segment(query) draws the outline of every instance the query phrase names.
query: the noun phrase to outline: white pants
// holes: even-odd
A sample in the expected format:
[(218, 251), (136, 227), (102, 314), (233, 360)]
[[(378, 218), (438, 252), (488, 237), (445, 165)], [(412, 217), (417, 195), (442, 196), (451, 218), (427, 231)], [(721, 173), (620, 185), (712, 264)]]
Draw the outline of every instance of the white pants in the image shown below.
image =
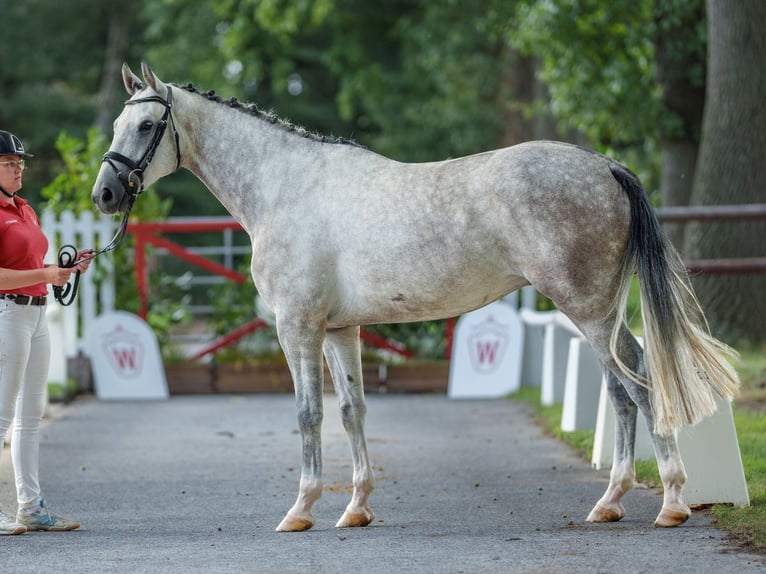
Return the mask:
[(46, 388), (50, 359), (50, 340), (46, 315), (46, 306), (22, 306), (10, 301), (0, 299), (0, 451), (10, 425), (14, 421), (14, 429), (11, 444), (11, 452), (19, 509), (37, 505), (42, 496), (38, 480), (40, 427), (46, 401)]

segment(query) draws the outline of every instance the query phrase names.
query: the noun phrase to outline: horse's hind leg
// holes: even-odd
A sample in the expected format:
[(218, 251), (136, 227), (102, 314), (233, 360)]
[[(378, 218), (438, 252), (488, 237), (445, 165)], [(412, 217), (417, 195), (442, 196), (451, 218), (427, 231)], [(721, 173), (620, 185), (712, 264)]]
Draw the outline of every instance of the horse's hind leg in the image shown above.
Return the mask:
[[(585, 333), (610, 370), (609, 381), (610, 396), (616, 412), (616, 432), (615, 451), (609, 485), (606, 492), (596, 505), (588, 518), (589, 521), (617, 521), (625, 514), (620, 501), (622, 497), (632, 486), (634, 475), (635, 424), (636, 410), (630, 403), (637, 405), (646, 419), (664, 490), (663, 506), (655, 522), (655, 527), (673, 527), (684, 523), (690, 516), (690, 509), (682, 502), (682, 490), (687, 478), (675, 435), (660, 435), (654, 432), (655, 422), (647, 387), (638, 384), (620, 372), (616, 364), (609, 354), (608, 331), (603, 325), (600, 329), (584, 329)], [(645, 376), (642, 350), (633, 336), (624, 327), (620, 333), (617, 350), (623, 363), (641, 376)]]
[(615, 435), (613, 459), (608, 488), (587, 517), (588, 522), (607, 522), (620, 520), (625, 514), (625, 510), (621, 502), (622, 497), (634, 487), (635, 471), (634, 457), (636, 420), (637, 408), (616, 376), (611, 371), (607, 371), (607, 387), (610, 399), (615, 411)]
[(364, 429), (366, 410), (363, 387), (359, 334), (359, 327), (351, 327), (328, 332), (325, 339), (324, 350), (338, 398), (342, 422), (350, 440), (353, 465), (353, 497), (335, 527), (353, 527), (366, 526), (372, 522), (374, 515), (368, 504), (368, 499), (374, 488), (374, 480), (367, 450)]

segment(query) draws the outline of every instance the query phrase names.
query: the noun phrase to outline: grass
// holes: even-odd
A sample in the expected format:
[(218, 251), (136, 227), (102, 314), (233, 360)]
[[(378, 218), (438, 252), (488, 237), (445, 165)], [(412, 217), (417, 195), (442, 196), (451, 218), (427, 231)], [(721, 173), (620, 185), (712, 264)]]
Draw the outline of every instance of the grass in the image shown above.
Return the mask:
[(766, 413), (739, 407), (735, 405), (734, 417), (739, 440), (745, 476), (751, 503), (751, 507), (734, 507), (719, 505), (713, 506), (713, 514), (718, 524), (734, 534), (737, 538), (751, 547), (762, 552), (766, 552)]
[[(711, 512), (717, 524), (750, 550), (766, 554), (766, 352), (754, 350), (743, 354), (737, 369), (742, 380), (742, 395), (735, 401), (733, 410), (747, 487), (751, 503), (750, 507), (733, 507), (729, 505), (713, 505)], [(540, 388), (523, 387), (520, 391), (512, 395), (512, 399), (530, 403), (534, 408), (535, 415), (547, 432), (573, 447), (585, 460), (590, 460), (594, 442), (594, 430), (563, 432), (560, 427), (562, 412), (562, 405), (543, 406), (540, 402)], [(636, 478), (643, 483), (653, 486), (661, 486), (655, 460), (636, 460)]]

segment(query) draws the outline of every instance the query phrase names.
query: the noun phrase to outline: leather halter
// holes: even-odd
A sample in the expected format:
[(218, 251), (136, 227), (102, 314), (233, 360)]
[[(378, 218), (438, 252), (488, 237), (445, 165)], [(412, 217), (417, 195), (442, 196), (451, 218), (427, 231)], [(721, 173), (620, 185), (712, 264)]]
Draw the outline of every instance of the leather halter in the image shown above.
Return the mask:
[[(115, 151), (108, 151), (104, 156), (102, 162), (108, 163), (113, 170), (122, 184), (124, 192), (131, 198), (131, 203), (138, 195), (144, 191), (143, 184), (144, 173), (151, 162), (158, 147), (164, 135), (169, 120), (173, 127), (177, 161), (176, 170), (180, 167), (181, 158), (180, 157), (179, 136), (175, 126), (171, 111), (172, 107), (172, 92), (171, 87), (167, 85), (167, 100), (157, 95), (125, 101), (125, 105), (132, 105), (149, 102), (156, 102), (162, 104), (165, 108), (165, 112), (157, 124), (150, 143), (143, 155), (137, 162)], [(114, 162), (121, 163), (130, 170), (127, 175), (118, 169)]]

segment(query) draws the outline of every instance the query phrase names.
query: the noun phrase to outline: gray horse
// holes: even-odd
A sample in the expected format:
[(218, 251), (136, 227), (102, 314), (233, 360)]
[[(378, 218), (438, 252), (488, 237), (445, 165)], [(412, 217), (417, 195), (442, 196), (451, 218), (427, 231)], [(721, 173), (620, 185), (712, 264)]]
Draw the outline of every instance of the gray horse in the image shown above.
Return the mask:
[[(342, 420), (350, 439), (353, 464), (353, 495), (337, 527), (367, 526), (375, 517), (367, 501), (374, 487), (364, 432), (365, 407), (360, 356), (359, 325), (450, 318), (482, 306), (528, 284), (548, 296), (583, 332), (608, 371), (608, 390), (617, 415), (615, 451), (609, 486), (586, 520), (594, 522), (617, 521), (625, 515), (621, 499), (634, 485), (634, 449), (637, 408), (647, 419), (664, 489), (663, 505), (654, 525), (666, 527), (682, 524), (691, 515), (681, 496), (686, 477), (675, 436), (680, 425), (694, 424), (716, 410), (716, 397), (732, 398), (740, 382), (725, 356), (734, 352), (710, 336), (679, 256), (663, 236), (642, 185), (630, 171), (613, 160), (580, 147), (554, 142), (533, 142), (442, 162), (414, 164), (396, 162), (346, 141), (323, 138), (286, 123), (253, 107), (161, 81), (145, 63), (140, 80), (125, 64), (121, 73), (130, 98), (114, 125), (114, 138), (93, 188), (92, 198), (103, 213), (125, 212), (145, 187), (183, 166), (197, 176), (250, 235), (252, 243), (252, 276), (261, 297), (275, 313), (277, 333), (294, 381), (303, 455), (298, 497), (276, 530), (301, 531), (313, 526), (312, 506), (322, 493), (321, 426), (324, 352), (337, 394)], [(644, 351), (624, 323), (629, 284), (636, 272), (640, 281), (645, 347)]]

